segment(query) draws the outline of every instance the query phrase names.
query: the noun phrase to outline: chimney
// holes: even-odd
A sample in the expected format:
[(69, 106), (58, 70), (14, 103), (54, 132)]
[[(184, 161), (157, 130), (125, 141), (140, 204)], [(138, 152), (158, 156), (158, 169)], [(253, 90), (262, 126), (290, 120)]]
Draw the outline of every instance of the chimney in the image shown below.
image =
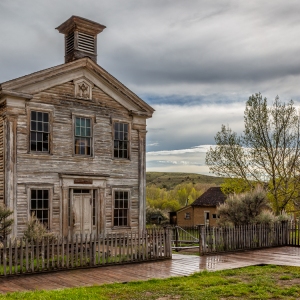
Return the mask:
[(89, 57), (95, 62), (97, 62), (97, 35), (101, 32), (106, 28), (105, 26), (100, 24), (81, 17), (73, 16), (56, 28), (59, 32), (65, 35), (65, 63), (66, 63), (85, 57)]

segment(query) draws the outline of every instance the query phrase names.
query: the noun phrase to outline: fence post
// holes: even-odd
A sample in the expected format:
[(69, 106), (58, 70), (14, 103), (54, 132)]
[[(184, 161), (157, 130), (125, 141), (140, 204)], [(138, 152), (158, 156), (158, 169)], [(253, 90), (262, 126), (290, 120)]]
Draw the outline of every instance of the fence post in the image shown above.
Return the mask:
[(166, 252), (165, 256), (171, 258), (172, 258), (172, 247), (171, 243), (172, 243), (171, 235), (170, 231), (171, 233), (171, 228), (168, 226), (169, 227), (165, 227), (165, 240)]
[(179, 237), (178, 226), (175, 226), (175, 248), (176, 246), (175, 251), (178, 252), (179, 251), (178, 248), (178, 243)]
[(202, 242), (202, 237), (204, 241), (204, 236), (202, 236), (202, 228), (206, 227), (204, 226), (206, 225), (198, 225), (199, 241), (199, 255), (203, 255), (203, 247), (205, 247)]
[[(282, 221), (282, 232), (284, 240), (282, 241), (282, 245), (287, 246), (288, 244), (288, 236), (289, 232), (288, 227), (288, 221)], [(295, 232), (296, 234), (296, 230), (295, 228)]]

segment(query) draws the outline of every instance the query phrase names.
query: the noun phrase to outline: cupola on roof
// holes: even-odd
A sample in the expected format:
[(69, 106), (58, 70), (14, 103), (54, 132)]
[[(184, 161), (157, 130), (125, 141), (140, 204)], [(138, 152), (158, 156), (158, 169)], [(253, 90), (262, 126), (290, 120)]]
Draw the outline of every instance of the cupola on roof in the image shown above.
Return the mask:
[(88, 57), (97, 63), (97, 35), (103, 31), (107, 27), (105, 26), (90, 20), (77, 16), (73, 16), (56, 28), (59, 32), (65, 35), (65, 63), (79, 59), (83, 57)]

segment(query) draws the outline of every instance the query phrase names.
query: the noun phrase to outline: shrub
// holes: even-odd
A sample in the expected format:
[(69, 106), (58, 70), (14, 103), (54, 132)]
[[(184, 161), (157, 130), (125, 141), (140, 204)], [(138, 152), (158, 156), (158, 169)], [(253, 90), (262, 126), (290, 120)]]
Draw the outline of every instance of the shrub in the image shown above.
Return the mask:
[(235, 225), (239, 225), (253, 223), (267, 223), (274, 222), (276, 218), (272, 213), (266, 194), (265, 190), (261, 186), (257, 186), (256, 188), (249, 192), (244, 193), (240, 194), (235, 194), (231, 195), (226, 199), (225, 203), (220, 205), (218, 208), (218, 214), (220, 218), (218, 222), (219, 226), (224, 226), (230, 224)]
[(146, 223), (149, 224), (164, 224), (168, 223), (168, 216), (162, 210), (155, 208), (147, 207), (146, 210)]
[(9, 210), (6, 206), (2, 205), (0, 205), (0, 239), (4, 239), (7, 235), (11, 233), (11, 228), (14, 221), (10, 216), (13, 214), (13, 211)]
[(35, 242), (37, 241), (41, 241), (44, 238), (48, 238), (52, 239), (54, 238), (54, 234), (48, 230), (46, 226), (42, 223), (40, 221), (33, 213), (32, 215), (26, 225), (28, 225), (23, 233), (23, 238), (28, 240), (31, 241), (31, 240)]

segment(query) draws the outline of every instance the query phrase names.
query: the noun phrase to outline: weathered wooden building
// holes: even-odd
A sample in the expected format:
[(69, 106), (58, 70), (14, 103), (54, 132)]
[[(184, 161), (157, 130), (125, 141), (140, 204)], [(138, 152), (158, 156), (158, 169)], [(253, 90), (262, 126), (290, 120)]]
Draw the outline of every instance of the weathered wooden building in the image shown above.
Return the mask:
[(191, 204), (187, 206), (182, 208), (174, 213), (170, 213), (170, 219), (171, 223), (180, 226), (195, 226), (200, 225), (215, 226), (217, 219), (217, 206), (224, 203), (227, 195), (224, 195), (219, 187), (211, 187)]
[(21, 235), (31, 214), (34, 214), (54, 232), (65, 235), (69, 232), (74, 233), (93, 233), (102, 234), (130, 229), (141, 230), (145, 229), (145, 155), (146, 119), (151, 117), (154, 111), (150, 106), (97, 64), (97, 36), (105, 26), (77, 16), (73, 16), (56, 29), (65, 36), (65, 63), (60, 65), (5, 82), (0, 85), (1, 114), (0, 121), (0, 203), (4, 203), (14, 211), (14, 225), (12, 235), (17, 236)]

